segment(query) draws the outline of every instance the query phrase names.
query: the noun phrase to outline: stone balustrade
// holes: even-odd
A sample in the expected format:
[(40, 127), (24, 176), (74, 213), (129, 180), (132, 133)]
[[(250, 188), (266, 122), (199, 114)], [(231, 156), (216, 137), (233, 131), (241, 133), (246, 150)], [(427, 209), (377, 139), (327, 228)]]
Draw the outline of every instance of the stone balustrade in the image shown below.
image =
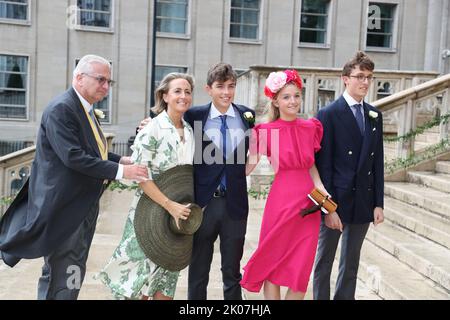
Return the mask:
[[(13, 153), (0, 157), (0, 199), (13, 196), (18, 192), (30, 175), (31, 166), (34, 159), (36, 146), (32, 146)], [(112, 148), (112, 142), (114, 138), (115, 134), (106, 133), (105, 136), (108, 142), (108, 146), (111, 151)], [(6, 209), (4, 205), (0, 205), (0, 217)]]
[[(399, 137), (437, 117), (450, 113), (449, 102), (450, 74), (437, 78), (438, 74), (434, 72), (378, 70), (374, 71), (374, 79), (370, 85), (366, 100), (383, 112), (385, 136)], [(312, 117), (322, 108), (339, 97), (345, 89), (341, 76), (342, 69), (308, 68), (295, 68), (303, 79), (302, 105), (299, 116), (306, 118)], [(265, 80), (270, 72), (283, 70), (293, 67), (279, 66), (251, 66), (249, 70), (238, 77), (235, 101), (248, 106), (256, 111), (256, 122), (263, 122), (266, 106), (269, 100), (263, 95)], [(388, 162), (398, 158), (404, 159), (415, 153), (420, 153), (428, 147), (435, 145), (444, 139), (448, 139), (449, 127), (448, 123), (444, 123), (437, 127), (431, 128), (411, 139), (385, 143), (385, 161)], [(262, 157), (260, 163), (249, 180), (252, 190), (261, 191), (269, 187), (273, 172), (266, 158)]]

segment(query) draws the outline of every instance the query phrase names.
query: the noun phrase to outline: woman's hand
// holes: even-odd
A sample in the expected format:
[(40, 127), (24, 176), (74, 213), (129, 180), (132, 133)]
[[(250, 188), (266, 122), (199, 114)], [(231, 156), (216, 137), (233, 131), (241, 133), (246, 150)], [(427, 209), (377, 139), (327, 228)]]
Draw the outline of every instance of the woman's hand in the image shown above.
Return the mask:
[(318, 190), (322, 192), (323, 194), (328, 195), (329, 198), (332, 198), (331, 194), (327, 191), (323, 185), (324, 184), (315, 186)]
[(180, 229), (179, 222), (180, 219), (185, 220), (187, 220), (190, 214), (191, 210), (192, 209), (188, 208), (189, 204), (188, 205), (184, 205), (171, 200), (168, 200), (164, 206), (164, 207), (171, 215), (175, 220), (177, 228)]

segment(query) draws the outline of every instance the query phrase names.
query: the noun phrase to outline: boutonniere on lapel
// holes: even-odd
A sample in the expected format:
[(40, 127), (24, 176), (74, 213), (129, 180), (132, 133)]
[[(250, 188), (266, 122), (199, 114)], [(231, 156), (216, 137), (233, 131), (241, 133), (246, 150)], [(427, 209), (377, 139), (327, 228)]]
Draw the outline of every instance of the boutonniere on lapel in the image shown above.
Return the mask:
[(243, 116), (245, 120), (250, 124), (248, 125), (253, 125), (255, 122), (255, 118), (251, 112), (247, 111), (248, 112), (244, 112)]
[(94, 109), (94, 114), (98, 121), (100, 122), (100, 119), (104, 119), (105, 117), (105, 115), (103, 111), (98, 109)]
[(378, 113), (372, 110), (370, 110), (368, 114), (369, 118), (373, 121), (377, 122), (378, 120)]

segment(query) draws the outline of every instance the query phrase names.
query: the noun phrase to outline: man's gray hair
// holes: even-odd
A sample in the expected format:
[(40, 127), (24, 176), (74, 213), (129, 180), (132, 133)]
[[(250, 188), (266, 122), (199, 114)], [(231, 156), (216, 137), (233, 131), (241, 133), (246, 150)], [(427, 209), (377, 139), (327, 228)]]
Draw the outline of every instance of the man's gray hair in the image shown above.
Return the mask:
[(104, 58), (99, 56), (90, 54), (91, 55), (86, 55), (80, 59), (76, 67), (73, 72), (73, 78), (75, 78), (78, 74), (87, 73), (91, 73), (92, 69), (91, 64), (96, 63), (106, 65), (110, 68), (111, 68), (110, 62)]

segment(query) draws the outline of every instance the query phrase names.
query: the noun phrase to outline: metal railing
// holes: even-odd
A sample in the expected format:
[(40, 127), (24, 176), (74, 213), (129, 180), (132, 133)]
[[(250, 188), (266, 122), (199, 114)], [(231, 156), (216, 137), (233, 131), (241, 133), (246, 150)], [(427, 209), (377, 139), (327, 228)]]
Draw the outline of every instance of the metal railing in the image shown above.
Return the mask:
[(35, 143), (32, 141), (0, 141), (0, 157), (26, 148), (31, 146)]
[(115, 140), (112, 144), (112, 152), (122, 156), (129, 156), (131, 155), (131, 151), (129, 142), (115, 142)]

